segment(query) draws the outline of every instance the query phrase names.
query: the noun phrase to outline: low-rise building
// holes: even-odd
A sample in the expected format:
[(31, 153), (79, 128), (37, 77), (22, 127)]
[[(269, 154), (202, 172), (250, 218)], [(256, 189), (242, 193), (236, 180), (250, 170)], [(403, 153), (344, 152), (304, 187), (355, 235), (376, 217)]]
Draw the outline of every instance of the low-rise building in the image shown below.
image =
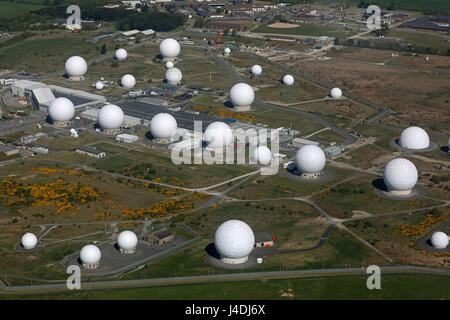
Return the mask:
[(0, 153), (2, 153), (6, 155), (7, 156), (11, 156), (19, 153), (19, 149), (12, 145), (6, 145), (0, 144)]
[(118, 134), (115, 138), (117, 141), (127, 143), (131, 143), (135, 142), (139, 140), (139, 138), (138, 136), (124, 133), (122, 134)]
[(146, 236), (146, 241), (156, 245), (163, 245), (172, 241), (173, 241), (174, 237), (173, 233), (168, 230), (167, 228), (163, 228), (163, 229), (158, 230), (151, 233)]
[(274, 237), (272, 237), (267, 233), (258, 233), (256, 234), (255, 235), (255, 243), (254, 247), (256, 248), (261, 247), (270, 247), (274, 245)]
[(76, 152), (82, 154), (90, 156), (90, 157), (101, 158), (106, 156), (106, 153), (95, 148), (87, 146), (76, 147)]

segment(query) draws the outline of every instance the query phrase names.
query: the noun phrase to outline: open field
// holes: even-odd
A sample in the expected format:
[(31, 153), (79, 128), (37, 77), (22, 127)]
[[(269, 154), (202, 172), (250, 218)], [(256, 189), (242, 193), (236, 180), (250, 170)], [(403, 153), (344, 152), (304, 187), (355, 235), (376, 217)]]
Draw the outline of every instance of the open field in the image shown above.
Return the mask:
[(42, 72), (49, 73), (57, 71), (63, 71), (65, 60), (73, 55), (79, 55), (88, 60), (98, 54), (95, 45), (85, 41), (85, 35), (81, 34), (70, 34), (57, 32), (53, 34), (47, 34), (37, 35), (4, 48), (0, 48), (0, 67), (13, 70), (24, 70), (30, 72)]
[(445, 38), (431, 35), (427, 35), (408, 32), (398, 31), (400, 29), (398, 29), (389, 32), (388, 37), (400, 38), (407, 42), (411, 44), (415, 47), (439, 49), (441, 55), (445, 55), (450, 48), (450, 43), (446, 42)]
[[(372, 101), (384, 104), (398, 113), (394, 116), (404, 121), (410, 125), (416, 124), (436, 133), (450, 135), (446, 120), (449, 101), (447, 89), (450, 83), (450, 75), (443, 73), (433, 73), (413, 72), (360, 64), (345, 61), (321, 62), (315, 61), (301, 66), (302, 71), (315, 77), (346, 89)], [(410, 81), (412, 76), (416, 81)]]
[(270, 33), (279, 34), (294, 35), (317, 36), (317, 37), (324, 36), (335, 37), (343, 39), (352, 36), (355, 32), (342, 29), (343, 28), (334, 28), (320, 25), (312, 24), (306, 24), (302, 23), (304, 24), (299, 24), (299, 28), (274, 28), (267, 25), (261, 25), (252, 32)]
[(88, 291), (84, 290), (69, 293), (41, 294), (35, 296), (25, 295), (17, 295), (3, 296), (4, 299), (80, 299), (84, 300), (105, 299), (119, 299), (123, 300), (130, 299), (171, 300), (175, 299), (184, 300), (219, 299), (254, 300), (277, 299), (281, 300), (292, 299), (304, 300), (313, 299), (368, 299), (372, 300), (385, 299), (401, 300), (406, 299), (425, 299), (448, 300), (450, 296), (447, 289), (450, 284), (450, 277), (440, 276), (407, 274), (393, 275), (387, 274), (382, 277), (381, 290), (367, 290), (366, 284), (367, 276), (348, 276), (325, 278), (254, 281), (189, 285), (146, 288), (95, 290)]
[(361, 48), (351, 47), (346, 46), (339, 49), (332, 48), (327, 54), (327, 56), (332, 57), (345, 59), (356, 60), (366, 62), (377, 63), (381, 63), (392, 57), (392, 50), (378, 50), (365, 48)]
[(427, 207), (440, 204), (443, 202), (427, 199), (407, 200), (399, 201), (382, 198), (376, 195), (373, 191), (372, 180), (374, 180), (374, 176), (367, 176), (356, 180), (343, 183), (336, 187), (330, 188), (329, 191), (321, 193), (313, 198), (316, 203), (334, 217), (341, 218), (349, 218), (353, 216), (353, 211), (364, 211), (370, 214), (375, 214), (401, 210), (413, 209)]
[[(427, 1), (419, 0), (397, 0), (393, 2), (389, 0), (379, 0), (376, 2), (386, 6), (392, 3), (394, 3), (396, 11), (400, 9), (406, 10), (416, 10), (437, 9), (450, 10), (450, 5), (448, 2), (440, 0), (431, 0)], [(316, 2), (323, 3), (336, 3), (336, 0), (319, 0)], [(357, 6), (360, 1), (358, 0), (349, 0), (349, 4), (353, 6)]]

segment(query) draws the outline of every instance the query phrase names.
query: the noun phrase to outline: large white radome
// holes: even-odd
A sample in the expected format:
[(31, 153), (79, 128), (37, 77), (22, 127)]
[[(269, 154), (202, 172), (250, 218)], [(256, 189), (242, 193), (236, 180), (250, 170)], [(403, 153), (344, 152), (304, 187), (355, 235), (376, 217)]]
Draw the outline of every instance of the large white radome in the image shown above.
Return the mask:
[(121, 85), (124, 87), (129, 89), (134, 87), (136, 83), (136, 80), (134, 76), (130, 74), (125, 74), (121, 79)]
[(98, 122), (100, 126), (104, 129), (118, 129), (122, 126), (124, 119), (124, 114), (121, 108), (116, 105), (109, 104), (104, 106), (99, 110), (98, 117)]
[(388, 190), (403, 191), (411, 190), (416, 185), (418, 178), (418, 172), (414, 164), (410, 160), (402, 158), (397, 158), (388, 162), (384, 170), (383, 178)]
[(22, 236), (21, 241), (21, 243), (24, 248), (29, 250), (35, 248), (35, 245), (36, 247), (38, 241), (36, 236), (32, 233), (26, 233)]
[(167, 139), (171, 138), (174, 133), (176, 132), (177, 128), (177, 122), (175, 118), (171, 114), (165, 113), (159, 113), (153, 117), (150, 123), (150, 131), (154, 138), (161, 139)]
[(317, 173), (321, 172), (324, 168), (326, 163), (326, 157), (323, 151), (320, 147), (313, 145), (303, 145), (297, 152), (295, 158), (295, 162), (299, 171), (302, 173)]
[(68, 75), (77, 77), (85, 75), (87, 71), (87, 64), (85, 60), (82, 57), (78, 56), (73, 56), (66, 60), (65, 65), (65, 70)]
[(231, 88), (230, 93), (230, 97), (231, 101), (234, 106), (248, 106), (252, 104), (254, 100), (254, 92), (252, 88), (252, 87), (245, 83), (237, 83)]
[(182, 73), (178, 68), (174, 67), (173, 68), (169, 68), (166, 72), (165, 77), (167, 82), (170, 83), (178, 83), (181, 81), (182, 77)]
[(294, 78), (293, 76), (288, 74), (289, 75), (285, 75), (282, 80), (285, 85), (293, 85), (294, 83)]
[(134, 232), (126, 230), (120, 233), (117, 239), (117, 243), (120, 248), (123, 249), (127, 250), (136, 248), (138, 240), (136, 235)]
[(252, 251), (254, 247), (255, 239), (252, 229), (245, 223), (239, 220), (229, 220), (229, 221), (222, 223), (217, 230), (215, 234), (215, 246), (221, 257), (236, 259), (247, 257)]
[(449, 237), (443, 232), (434, 232), (430, 240), (433, 247), (437, 249), (444, 249), (448, 246), (449, 242)]
[(267, 165), (271, 163), (272, 159), (272, 153), (270, 149), (266, 146), (259, 146), (254, 150), (253, 155), (253, 160), (260, 164), (265, 165)]
[(50, 105), (48, 109), (48, 112), (50, 117), (53, 121), (60, 122), (70, 121), (74, 116), (75, 114), (75, 108), (73, 103), (68, 99), (64, 97), (59, 97), (54, 100)]
[(336, 88), (332, 88), (330, 92), (330, 96), (335, 99), (340, 99), (342, 96), (342, 90), (340, 88), (334, 87)]
[(181, 50), (180, 45), (176, 40), (171, 38), (167, 38), (161, 42), (159, 47), (161, 55), (165, 58), (174, 58), (178, 56)]
[(125, 49), (121, 48), (120, 48), (115, 51), (115, 58), (118, 60), (125, 60), (127, 57), (127, 51)]
[(206, 128), (202, 139), (208, 143), (208, 147), (214, 149), (219, 148), (223, 148), (229, 145), (233, 142), (233, 133), (231, 129), (227, 124), (223, 122), (218, 121), (212, 123)]
[(255, 75), (261, 75), (262, 73), (262, 67), (259, 65), (253, 65), (251, 69), (251, 73)]
[(410, 149), (424, 149), (429, 147), (430, 142), (429, 137), (425, 130), (419, 127), (414, 126), (404, 129), (402, 132), (399, 139), (399, 143), (402, 147)]
[(93, 245), (86, 245), (81, 249), (80, 254), (80, 258), (83, 264), (96, 264), (100, 262), (101, 256), (101, 252), (99, 248), (97, 246)]

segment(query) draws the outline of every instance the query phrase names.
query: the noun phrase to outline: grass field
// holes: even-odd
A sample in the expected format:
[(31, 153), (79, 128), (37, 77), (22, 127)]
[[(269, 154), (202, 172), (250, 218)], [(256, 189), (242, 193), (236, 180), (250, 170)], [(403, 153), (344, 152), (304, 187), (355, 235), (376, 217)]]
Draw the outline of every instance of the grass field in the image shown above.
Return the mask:
[(446, 300), (450, 298), (448, 288), (450, 284), (450, 278), (443, 276), (407, 274), (393, 275), (382, 275), (381, 290), (368, 290), (366, 286), (367, 276), (347, 276), (326, 278), (278, 280), (256, 281), (249, 281), (229, 283), (200, 284), (192, 285), (145, 288), (96, 290), (65, 293), (60, 293), (33, 295), (18, 295), (2, 296), (6, 299), (83, 299), (87, 300), (98, 299), (134, 299), (169, 300), (173, 299), (186, 300), (192, 299), (199, 300), (230, 299), (245, 300), (290, 299), (282, 294), (292, 288), (292, 299), (306, 300), (311, 299), (367, 299), (371, 300), (386, 299), (402, 300), (413, 299), (427, 299)]
[(324, 26), (313, 24), (300, 24), (300, 27), (294, 28), (273, 28), (266, 25), (262, 25), (257, 28), (253, 30), (253, 32), (268, 33), (278, 34), (295, 35), (315, 36), (316, 37), (325, 36), (334, 37), (342, 39), (349, 37), (355, 34), (355, 32), (341, 29)]
[(44, 6), (38, 3), (34, 4), (26, 3), (20, 3), (8, 1), (0, 1), (0, 18), (14, 18), (26, 12), (39, 9), (43, 7), (45, 7)]
[(394, 37), (401, 38), (405, 41), (415, 46), (422, 47), (428, 47), (433, 48), (440, 49), (444, 55), (450, 48), (450, 43), (446, 42), (445, 38), (431, 35), (427, 35), (409, 32), (404, 32), (395, 30), (389, 32), (388, 37)]

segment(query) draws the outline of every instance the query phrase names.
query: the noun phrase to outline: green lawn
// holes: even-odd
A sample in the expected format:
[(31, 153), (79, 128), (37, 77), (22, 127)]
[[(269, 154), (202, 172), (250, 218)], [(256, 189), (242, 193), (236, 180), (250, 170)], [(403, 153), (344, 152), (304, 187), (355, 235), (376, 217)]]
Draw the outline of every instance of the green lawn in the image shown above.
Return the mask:
[(356, 33), (342, 29), (312, 24), (300, 24), (300, 27), (294, 28), (272, 28), (267, 26), (267, 25), (261, 25), (252, 32), (270, 33), (279, 34), (294, 35), (317, 36), (315, 37), (321, 36), (338, 37), (336, 38), (344, 39), (351, 36)]
[(390, 31), (387, 37), (394, 37), (401, 38), (405, 41), (413, 45), (414, 46), (426, 48), (428, 47), (438, 49), (445, 54), (445, 53), (450, 47), (450, 43), (446, 42), (445, 38), (437, 36), (420, 34), (408, 32), (396, 31)]
[[(399, 9), (416, 10), (437, 9), (450, 10), (450, 2), (446, 0), (426, 0), (428, 1), (420, 0), (394, 0), (396, 1), (388, 0), (375, 0), (377, 1), (370, 2), (370, 4), (389, 5), (390, 3), (394, 3), (394, 9), (397, 10)], [(340, 0), (317, 0), (317, 2), (324, 3), (341, 3), (345, 5), (346, 1)], [(348, 0), (349, 4), (353, 6), (357, 6), (361, 0)]]
[(265, 299), (289, 299), (281, 294), (292, 288), (293, 299), (367, 299), (371, 300), (386, 299), (450, 299), (448, 288), (450, 284), (450, 277), (427, 275), (405, 274), (382, 275), (380, 290), (368, 290), (366, 286), (367, 276), (347, 276), (327, 278), (300, 279), (256, 281), (251, 281), (228, 283), (199, 284), (191, 285), (144, 288), (79, 291), (68, 293), (58, 293), (20, 296), (16, 295), (4, 296), (5, 299), (133, 299), (209, 299), (213, 300), (224, 299), (254, 300)]

